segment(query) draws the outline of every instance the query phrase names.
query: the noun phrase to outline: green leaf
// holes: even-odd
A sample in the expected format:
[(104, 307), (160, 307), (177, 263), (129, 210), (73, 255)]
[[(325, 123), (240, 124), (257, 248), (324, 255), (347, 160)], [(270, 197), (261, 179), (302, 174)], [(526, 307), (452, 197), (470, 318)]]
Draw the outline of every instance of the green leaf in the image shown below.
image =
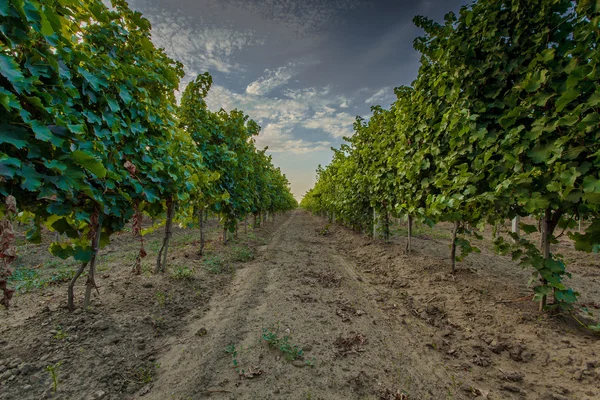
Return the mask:
[(560, 180), (565, 186), (569, 187), (573, 187), (578, 177), (581, 176), (581, 172), (580, 172), (575, 168), (573, 167), (567, 170), (566, 170), (560, 174)]
[(151, 189), (145, 188), (144, 188), (143, 192), (145, 196), (147, 201), (151, 203), (155, 202), (155, 201), (159, 200), (159, 198)]
[(55, 136), (47, 126), (39, 121), (33, 119), (30, 124), (35, 134), (36, 139), (46, 142), (50, 142), (55, 146), (62, 146), (63, 140)]
[(568, 234), (571, 239), (574, 240), (576, 250), (588, 252), (592, 252), (595, 246), (600, 245), (600, 219), (594, 219), (590, 225), (588, 226), (583, 234), (576, 232), (569, 232)]
[(5, 17), (9, 15), (10, 10), (10, 6), (9, 5), (8, 0), (0, 0), (0, 16), (1, 16)]
[(559, 120), (558, 124), (561, 126), (571, 126), (575, 124), (579, 119), (579, 117), (575, 115), (570, 115), (563, 117)]
[(14, 146), (18, 149), (23, 149), (28, 143), (29, 131), (22, 126), (18, 125), (0, 124), (0, 144), (6, 143), (10, 144)]
[(523, 206), (525, 210), (530, 213), (533, 213), (537, 211), (545, 209), (549, 205), (549, 200), (540, 193), (538, 192), (530, 193), (528, 197), (524, 199), (524, 202)]
[(44, 164), (47, 168), (52, 169), (58, 172), (63, 172), (67, 170), (67, 165), (57, 160), (48, 160), (44, 161)]
[(553, 289), (549, 286), (537, 286), (533, 288), (534, 293), (536, 293), (536, 295), (544, 296), (545, 295), (546, 296), (551, 294)]
[(70, 131), (76, 134), (81, 134), (81, 135), (85, 134), (85, 125), (83, 124), (69, 124), (67, 125)]
[(107, 94), (106, 99), (111, 110), (111, 111), (116, 113), (117, 112), (120, 110), (119, 104), (118, 103), (114, 97), (110, 95), (108, 95)]
[(546, 80), (547, 78), (547, 70), (538, 71), (534, 72), (524, 84), (524, 89), (528, 92), (532, 92), (537, 91)]
[(589, 176), (589, 175), (584, 178), (583, 183), (583, 187), (584, 193), (600, 193), (600, 180), (593, 176)]
[(34, 223), (26, 232), (26, 240), (32, 243), (36, 244), (40, 244), (42, 240), (41, 231), (40, 227), (38, 223)]
[(527, 154), (532, 160), (537, 163), (544, 163), (548, 161), (551, 153), (555, 150), (553, 142), (548, 144), (538, 144), (531, 150)]
[(593, 107), (594, 107), (600, 104), (600, 89), (597, 90), (592, 94), (588, 100), (588, 104)]
[(12, 93), (2, 88), (0, 88), (0, 103), (4, 108), (10, 112), (13, 109), (18, 109), (20, 108), (20, 104), (18, 101), (16, 96)]
[(83, 263), (91, 261), (91, 248), (87, 247), (87, 248), (77, 245), (73, 245), (66, 243), (63, 244), (54, 242), (50, 246), (50, 252), (54, 255), (60, 258), (65, 259), (72, 257), (76, 260)]
[(18, 64), (13, 58), (6, 54), (0, 53), (0, 74), (4, 76), (14, 87), (20, 91), (21, 85), (24, 81), (24, 77)]
[(521, 222), (519, 225), (520, 229), (526, 233), (529, 234), (533, 233), (538, 231), (537, 226), (529, 224), (523, 223)]
[(41, 13), (41, 31), (42, 35), (47, 36), (51, 36), (55, 33), (50, 23), (47, 18), (45, 13)]
[(571, 304), (576, 303), (579, 293), (574, 292), (571, 288), (566, 290), (557, 290), (555, 293), (555, 298), (561, 303)]
[(579, 96), (580, 92), (581, 91), (575, 88), (570, 88), (572, 89), (569, 89), (560, 96), (556, 103), (556, 111), (558, 112), (562, 112), (564, 108)]
[(600, 122), (600, 114), (596, 112), (594, 112), (589, 114), (584, 118), (582, 119), (581, 124), (585, 126), (598, 125)]
[(23, 165), (20, 174), (23, 179), (21, 186), (25, 190), (34, 192), (38, 190), (42, 184), (43, 175), (39, 173), (32, 167), (28, 165)]
[(71, 158), (76, 164), (81, 166), (101, 179), (106, 177), (107, 170), (99, 159), (87, 152), (80, 150), (76, 150), (71, 153)]
[(68, 222), (67, 218), (58, 218), (51, 222), (50, 226), (57, 232), (62, 234), (66, 234), (70, 238), (75, 239), (79, 238), (79, 232)]
[(99, 91), (102, 82), (99, 78), (85, 69), (81, 67), (77, 67), (77, 70), (85, 79), (92, 87), (95, 91)]
[(16, 158), (7, 156), (0, 153), (0, 175), (11, 178), (13, 178), (18, 169), (20, 169), (22, 164), (20, 160)]
[(550, 182), (550, 183), (546, 185), (547, 190), (551, 192), (557, 192), (561, 191), (562, 187), (559, 182)]
[(133, 99), (131, 95), (127, 89), (123, 86), (119, 86), (119, 95), (125, 104), (127, 104), (131, 103)]

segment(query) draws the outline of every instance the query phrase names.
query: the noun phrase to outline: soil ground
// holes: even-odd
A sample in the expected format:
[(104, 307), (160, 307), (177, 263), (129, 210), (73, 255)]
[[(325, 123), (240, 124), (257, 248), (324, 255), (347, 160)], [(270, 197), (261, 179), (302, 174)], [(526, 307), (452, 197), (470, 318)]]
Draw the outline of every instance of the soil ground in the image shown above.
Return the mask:
[[(99, 273), (100, 295), (94, 296), (91, 311), (70, 313), (64, 308), (66, 287), (59, 274), (45, 278), (56, 283), (16, 295), (13, 308), (0, 314), (0, 399), (258, 399), (569, 399), (600, 399), (600, 340), (566, 317), (538, 313), (536, 304), (526, 299), (530, 292), (526, 285), (529, 274), (509, 259), (493, 254), (485, 248), (458, 265), (457, 275), (450, 274), (445, 227), (429, 233), (417, 231), (412, 254), (405, 254), (403, 238), (386, 244), (374, 241), (298, 209), (245, 235), (242, 230), (236, 243), (224, 247), (217, 241), (218, 229), (214, 220), (206, 256), (197, 256), (196, 230), (177, 230), (167, 274), (157, 276), (150, 273), (160, 233), (148, 236), (149, 257), (144, 260), (145, 274), (133, 277), (129, 272), (138, 247), (129, 235), (118, 236), (102, 253), (104, 269)], [(592, 309), (600, 303), (600, 263), (596, 255), (574, 257), (572, 286), (582, 293), (582, 302)], [(22, 264), (47, 266), (49, 257), (42, 246), (23, 246)], [(57, 391), (53, 392), (51, 367), (56, 369)], [(76, 287), (80, 301), (84, 279)]]

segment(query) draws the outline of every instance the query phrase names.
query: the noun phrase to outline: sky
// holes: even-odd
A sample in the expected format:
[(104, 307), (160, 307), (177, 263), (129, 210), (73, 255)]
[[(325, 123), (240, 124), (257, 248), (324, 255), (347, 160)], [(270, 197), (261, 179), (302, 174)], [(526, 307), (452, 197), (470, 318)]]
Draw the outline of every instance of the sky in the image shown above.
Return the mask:
[(414, 15), (423, 15), (440, 22), (448, 11), (457, 11), (468, 0), (150, 0), (130, 0), (131, 8), (141, 12), (152, 23), (152, 41), (184, 65), (186, 74), (180, 89), (199, 74), (209, 71), (213, 78), (213, 85), (206, 101), (212, 111), (240, 109), (261, 125), (262, 129), (256, 140), (256, 146), (261, 149), (267, 146), (275, 166), (280, 167), (290, 181), (292, 193), (298, 200), (314, 185), (317, 166), (329, 164), (332, 156), (331, 147), (338, 148), (343, 142), (343, 137), (352, 135), (355, 116), (369, 117), (371, 105), (389, 106), (395, 99), (393, 87), (410, 84), (417, 76), (420, 55), (412, 48), (413, 39), (423, 33), (411, 23)]

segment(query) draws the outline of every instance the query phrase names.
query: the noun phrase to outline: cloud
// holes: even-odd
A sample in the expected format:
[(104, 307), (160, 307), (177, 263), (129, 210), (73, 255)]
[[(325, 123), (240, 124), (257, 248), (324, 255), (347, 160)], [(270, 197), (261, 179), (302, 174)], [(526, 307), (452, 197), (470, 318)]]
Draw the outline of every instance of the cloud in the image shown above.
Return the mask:
[(249, 84), (246, 89), (246, 93), (254, 95), (265, 95), (275, 88), (285, 84), (293, 77), (293, 70), (296, 64), (290, 63), (286, 66), (280, 67), (274, 70), (265, 70), (266, 75), (261, 77), (257, 80)]
[(229, 111), (235, 108), (240, 109), (247, 113), (250, 117), (261, 123), (267, 123), (272, 120), (285, 121), (289, 123), (297, 123), (306, 117), (311, 107), (305, 103), (297, 100), (282, 98), (284, 99), (249, 94), (245, 92), (241, 93), (236, 92), (219, 85), (213, 85), (206, 100), (210, 109), (215, 110), (222, 108)]
[[(242, 110), (264, 127), (257, 139), (257, 144), (261, 146), (269, 146), (269, 151), (280, 152), (305, 153), (310, 151), (327, 150), (332, 144), (332, 140), (338, 140), (344, 136), (349, 136), (353, 134), (352, 126), (355, 118), (345, 112), (338, 112), (336, 108), (340, 102), (340, 96), (332, 94), (330, 87), (291, 89), (284, 90), (284, 98), (277, 98), (244, 92), (239, 94), (220, 85), (214, 85), (211, 89), (207, 98), (207, 103), (210, 109), (215, 110), (222, 108), (229, 111), (235, 108)], [(322, 137), (314, 140), (302, 139), (301, 135), (306, 133), (306, 128), (323, 131)]]
[(353, 123), (355, 122), (355, 118), (345, 112), (335, 113), (334, 109), (326, 107), (321, 110), (316, 112), (312, 117), (306, 120), (303, 124), (304, 127), (314, 129), (320, 129), (328, 133), (335, 138), (341, 138), (345, 136), (351, 136), (353, 133)]
[(294, 138), (291, 132), (292, 128), (288, 127), (282, 123), (268, 123), (256, 139), (257, 148), (261, 148), (268, 147), (269, 152), (289, 152), (297, 154), (309, 153), (310, 152), (327, 150), (331, 147), (331, 142), (325, 141), (319, 141), (313, 142)]
[(226, 73), (243, 70), (242, 66), (234, 61), (234, 54), (253, 46), (259, 46), (265, 44), (265, 38), (259, 35), (253, 29), (241, 29), (229, 23), (216, 24), (199, 16), (188, 16), (179, 10), (157, 8), (144, 5), (144, 16), (152, 23), (152, 40), (157, 47), (164, 48), (168, 55), (174, 59), (183, 63), (187, 75), (193, 77), (206, 71), (215, 71)]
[(390, 99), (394, 98), (394, 94), (392, 88), (392, 87), (387, 86), (389, 87), (384, 87), (379, 90), (372, 95), (372, 96), (365, 100), (365, 103), (368, 104), (373, 105), (377, 103), (386, 99)]

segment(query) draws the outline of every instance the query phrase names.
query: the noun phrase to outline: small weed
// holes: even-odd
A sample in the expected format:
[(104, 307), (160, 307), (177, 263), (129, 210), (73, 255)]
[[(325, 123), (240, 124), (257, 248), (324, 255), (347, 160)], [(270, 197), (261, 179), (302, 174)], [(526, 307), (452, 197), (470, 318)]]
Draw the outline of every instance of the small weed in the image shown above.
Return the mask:
[(171, 278), (178, 280), (191, 280), (193, 275), (193, 270), (188, 267), (178, 267), (171, 273)]
[(315, 357), (311, 357), (313, 358), (309, 360), (305, 360), (305, 364), (310, 367), (314, 367), (316, 362), (316, 358)]
[(61, 267), (56, 274), (52, 275), (49, 279), (48, 282), (52, 284), (62, 283), (63, 282), (67, 282), (71, 280), (75, 274), (75, 270), (73, 268), (67, 267)]
[(142, 260), (141, 267), (143, 276), (148, 277), (149, 277), (153, 276), (153, 272), (154, 270), (155, 264), (147, 260)]
[(164, 307), (164, 305), (170, 301), (170, 295), (169, 295), (166, 293), (158, 291), (155, 295), (157, 303), (160, 307)]
[(279, 349), (284, 355), (287, 360), (291, 361), (302, 358), (303, 354), (302, 348), (297, 345), (290, 343), (290, 336), (286, 335), (279, 337), (278, 332), (279, 328), (275, 329), (264, 328), (263, 330), (262, 339), (268, 343), (270, 347)]
[(141, 383), (147, 384), (153, 381), (153, 379), (156, 374), (157, 369), (160, 368), (160, 363), (153, 362), (146, 366), (142, 366), (135, 370), (132, 374), (135, 380)]
[(62, 329), (62, 325), (61, 327), (60, 325), (56, 327), (56, 333), (54, 334), (54, 338), (58, 340), (62, 340), (67, 338), (68, 336)]
[(247, 237), (247, 239), (251, 241), (255, 241), (262, 245), (264, 245), (268, 243), (268, 240), (262, 237), (257, 236), (254, 232), (248, 232)]
[(256, 234), (252, 232), (248, 232), (247, 234), (247, 238), (251, 240), (256, 240), (257, 238)]
[[(12, 274), (9, 278), (9, 281), (18, 293), (24, 293), (36, 289), (41, 289), (51, 284), (55, 284), (65, 282), (71, 280), (75, 273), (74, 266), (74, 262), (66, 262), (54, 260), (50, 260), (35, 268), (25, 268), (21, 267), (15, 268)], [(45, 269), (57, 270), (57, 272), (48, 277), (47, 273), (44, 275)], [(82, 276), (88, 275), (86, 271)]]
[(47, 282), (39, 276), (38, 270), (27, 268), (19, 268), (14, 270), (12, 274), (8, 280), (13, 284), (14, 288), (17, 292), (23, 293), (28, 291), (32, 289), (38, 289), (46, 286)]
[(140, 381), (144, 383), (149, 383), (152, 381), (153, 377), (152, 373), (150, 368), (146, 368), (142, 367), (139, 370), (139, 374), (137, 375), (141, 378)]
[(203, 261), (204, 266), (208, 272), (215, 273), (213, 274), (218, 274), (222, 272), (222, 268), (224, 263), (224, 259), (221, 256), (217, 255), (211, 255), (206, 257)]
[(238, 371), (239, 363), (237, 359), (237, 357), (238, 353), (234, 343), (230, 345), (225, 348), (226, 353), (231, 354), (232, 358), (232, 362), (234, 369), (235, 367), (237, 372)]
[(185, 246), (191, 244), (198, 239), (195, 234), (189, 233), (184, 233), (175, 237), (173, 242), (174, 246)]
[(324, 227), (324, 228), (319, 231), (319, 234), (323, 236), (325, 236), (329, 234), (330, 223), (327, 223)]
[(161, 241), (158, 239), (151, 239), (153, 240), (149, 240), (146, 246), (147, 249), (151, 252), (158, 252), (159, 249), (161, 245)]
[(54, 393), (56, 393), (58, 386), (59, 382), (58, 377), (58, 369), (62, 363), (63, 362), (58, 362), (58, 363), (51, 365), (46, 366), (46, 370), (50, 373), (52, 381), (52, 386)]
[(57, 268), (61, 265), (61, 261), (54, 259), (50, 259), (44, 263), (44, 267), (47, 268)]
[(243, 262), (247, 262), (254, 259), (254, 253), (247, 247), (246, 247), (237, 246), (233, 248), (232, 257), (234, 261)]

